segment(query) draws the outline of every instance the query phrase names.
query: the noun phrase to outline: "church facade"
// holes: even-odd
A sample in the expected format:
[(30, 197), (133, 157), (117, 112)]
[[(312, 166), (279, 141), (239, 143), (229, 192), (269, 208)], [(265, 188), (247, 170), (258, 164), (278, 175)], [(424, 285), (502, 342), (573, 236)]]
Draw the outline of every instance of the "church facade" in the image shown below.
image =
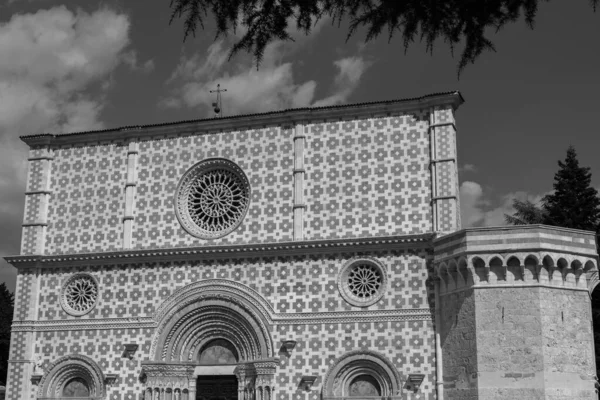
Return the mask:
[(18, 269), (14, 322), (12, 328), (7, 400), (69, 398), (171, 400), (438, 399), (595, 399), (595, 366), (589, 294), (597, 282), (597, 257), (594, 233), (542, 226), (460, 229), (455, 112), (464, 100), (457, 91), (402, 100), (305, 109), (59, 135), (43, 134), (22, 137), (30, 148), (21, 254), (6, 259)]

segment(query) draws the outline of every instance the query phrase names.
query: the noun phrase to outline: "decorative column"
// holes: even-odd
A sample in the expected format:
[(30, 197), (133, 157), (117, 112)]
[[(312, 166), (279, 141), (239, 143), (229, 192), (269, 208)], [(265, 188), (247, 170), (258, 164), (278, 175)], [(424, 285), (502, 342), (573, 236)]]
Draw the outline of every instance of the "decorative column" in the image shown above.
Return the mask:
[(452, 107), (448, 106), (443, 108), (437, 107), (431, 108), (429, 126), (431, 183), (432, 231), (437, 232), (449, 233), (460, 229), (461, 225), (460, 216), (458, 171), (457, 164), (456, 131), (454, 123), (454, 116)]
[[(11, 333), (10, 353), (8, 363), (7, 399), (14, 400), (20, 399), (22, 395), (29, 394), (34, 388), (32, 384), (32, 378), (35, 366), (34, 352), (35, 340), (35, 327), (34, 323), (38, 318), (38, 310), (40, 286), (40, 270), (37, 264), (19, 268), (17, 276), (13, 322)], [(45, 254), (45, 242), (48, 224), (48, 206), (51, 195), (50, 175), (54, 153), (49, 146), (49, 137), (42, 137), (37, 139), (38, 143), (30, 144), (28, 163), (28, 173), (25, 197), (25, 204), (21, 248), (21, 255), (40, 254)]]
[(256, 390), (256, 400), (268, 400), (273, 399), (273, 395), (275, 380), (274, 376), (279, 362), (275, 360), (262, 360), (264, 361), (255, 362), (254, 365), (256, 376), (255, 384)]
[(53, 150), (46, 147), (42, 148), (34, 148), (30, 149), (28, 161), (28, 171), (27, 186), (25, 194), (25, 205), (21, 249), (21, 254), (44, 254), (45, 250), (45, 240), (48, 223), (48, 206), (51, 194), (50, 185), (51, 166), (53, 158)]
[(35, 345), (36, 328), (34, 324), (38, 317), (38, 310), (40, 286), (40, 268), (36, 265), (25, 268), (19, 268), (17, 278), (13, 324), (11, 330), (10, 353), (8, 363), (7, 390), (7, 400), (20, 400), (22, 395), (31, 393), (37, 389), (33, 384), (38, 382), (32, 379), (34, 374), (41, 374), (41, 370), (36, 371)]
[(137, 179), (137, 166), (138, 148), (139, 146), (137, 142), (130, 142), (128, 146), (127, 159), (127, 174), (125, 200), (125, 214), (123, 218), (123, 249), (128, 249), (132, 248), (132, 233), (134, 218), (134, 210)]
[(163, 400), (169, 393), (173, 400), (192, 400), (196, 398), (196, 378), (194, 374), (195, 365), (189, 364), (170, 364), (164, 363), (142, 362), (142, 374), (146, 377), (145, 386), (145, 392), (147, 396), (152, 396), (151, 400)]
[(304, 131), (304, 125), (298, 123), (295, 126), (294, 139), (294, 168), (293, 172), (294, 180), (294, 204), (293, 208), (294, 216), (294, 224), (293, 226), (294, 240), (304, 240), (304, 231), (303, 227), (304, 223), (304, 213), (306, 206), (304, 203), (304, 180), (305, 176), (304, 159), (305, 138)]

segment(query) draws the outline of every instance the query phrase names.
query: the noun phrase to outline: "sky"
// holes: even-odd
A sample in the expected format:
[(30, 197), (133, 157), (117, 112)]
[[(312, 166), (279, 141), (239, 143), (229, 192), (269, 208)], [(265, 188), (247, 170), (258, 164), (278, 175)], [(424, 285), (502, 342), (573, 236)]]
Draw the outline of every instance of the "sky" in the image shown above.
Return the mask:
[[(222, 102), (225, 115), (310, 106), (319, 106), (406, 98), (459, 89), (466, 101), (457, 112), (458, 152), (463, 227), (504, 225), (503, 213), (510, 213), (513, 198), (537, 201), (552, 189), (553, 176), (569, 145), (575, 146), (580, 164), (591, 168), (593, 185), (600, 190), (600, 163), (599, 150), (600, 88), (600, 10), (594, 14), (587, 0), (541, 2), (535, 29), (529, 30), (522, 19), (498, 32), (488, 33), (498, 52), (487, 52), (457, 77), (458, 54), (453, 58), (444, 42), (435, 43), (433, 54), (426, 53), (424, 44), (416, 42), (405, 54), (400, 37), (389, 42), (383, 37), (365, 45), (363, 31), (346, 41), (347, 24), (338, 27), (326, 19), (319, 22), (309, 37), (294, 31), (295, 42), (269, 45), (259, 70), (248, 55), (241, 54), (228, 61), (228, 51), (241, 32), (216, 41), (212, 24), (184, 43), (182, 21), (170, 22), (169, 0), (155, 1), (103, 1), (5, 0), (0, 6), (0, 227), (0, 257), (18, 254), (23, 213), (26, 167), (26, 147), (17, 137), (41, 132), (58, 133), (210, 117), (211, 90), (219, 83), (227, 89)], [(16, 270), (2, 260), (0, 264), (0, 281), (14, 289)]]

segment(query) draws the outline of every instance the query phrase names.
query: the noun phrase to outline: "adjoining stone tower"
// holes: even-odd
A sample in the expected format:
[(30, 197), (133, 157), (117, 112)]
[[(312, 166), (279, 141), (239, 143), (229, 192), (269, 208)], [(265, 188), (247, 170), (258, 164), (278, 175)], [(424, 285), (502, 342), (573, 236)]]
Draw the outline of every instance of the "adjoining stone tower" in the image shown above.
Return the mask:
[(434, 241), (435, 252), (434, 265), (439, 284), (439, 304), (438, 319), (442, 352), (444, 399), (597, 399), (595, 384), (594, 347), (590, 313), (589, 278), (586, 272), (595, 270), (596, 245), (593, 233), (553, 227), (535, 225), (517, 227), (470, 229), (457, 232)]

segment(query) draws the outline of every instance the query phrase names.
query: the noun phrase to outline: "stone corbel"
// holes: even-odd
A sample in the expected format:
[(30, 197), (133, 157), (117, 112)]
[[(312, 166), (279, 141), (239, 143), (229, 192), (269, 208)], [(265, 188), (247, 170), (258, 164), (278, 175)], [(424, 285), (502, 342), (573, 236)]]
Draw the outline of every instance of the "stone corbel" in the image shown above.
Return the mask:
[(127, 358), (132, 361), (134, 355), (140, 345), (133, 343), (131, 344), (125, 344), (125, 348), (122, 354), (122, 358)]
[(408, 390), (410, 390), (416, 393), (421, 385), (424, 379), (425, 375), (423, 374), (409, 374), (406, 384), (407, 391)]
[(42, 374), (35, 374), (31, 375), (31, 380), (32, 384), (37, 385), (39, 384), (43, 376)]
[(295, 340), (286, 340), (282, 341), (281, 351), (287, 355), (289, 357), (291, 354), (291, 352), (295, 347), (297, 343)]
[(306, 391), (310, 391), (310, 390), (314, 384), (317, 378), (317, 376), (310, 376), (306, 375), (308, 376), (302, 376), (302, 377), (299, 384), (299, 388), (302, 390)]
[(105, 382), (107, 385), (111, 385), (115, 384), (119, 376), (118, 374), (105, 374)]

